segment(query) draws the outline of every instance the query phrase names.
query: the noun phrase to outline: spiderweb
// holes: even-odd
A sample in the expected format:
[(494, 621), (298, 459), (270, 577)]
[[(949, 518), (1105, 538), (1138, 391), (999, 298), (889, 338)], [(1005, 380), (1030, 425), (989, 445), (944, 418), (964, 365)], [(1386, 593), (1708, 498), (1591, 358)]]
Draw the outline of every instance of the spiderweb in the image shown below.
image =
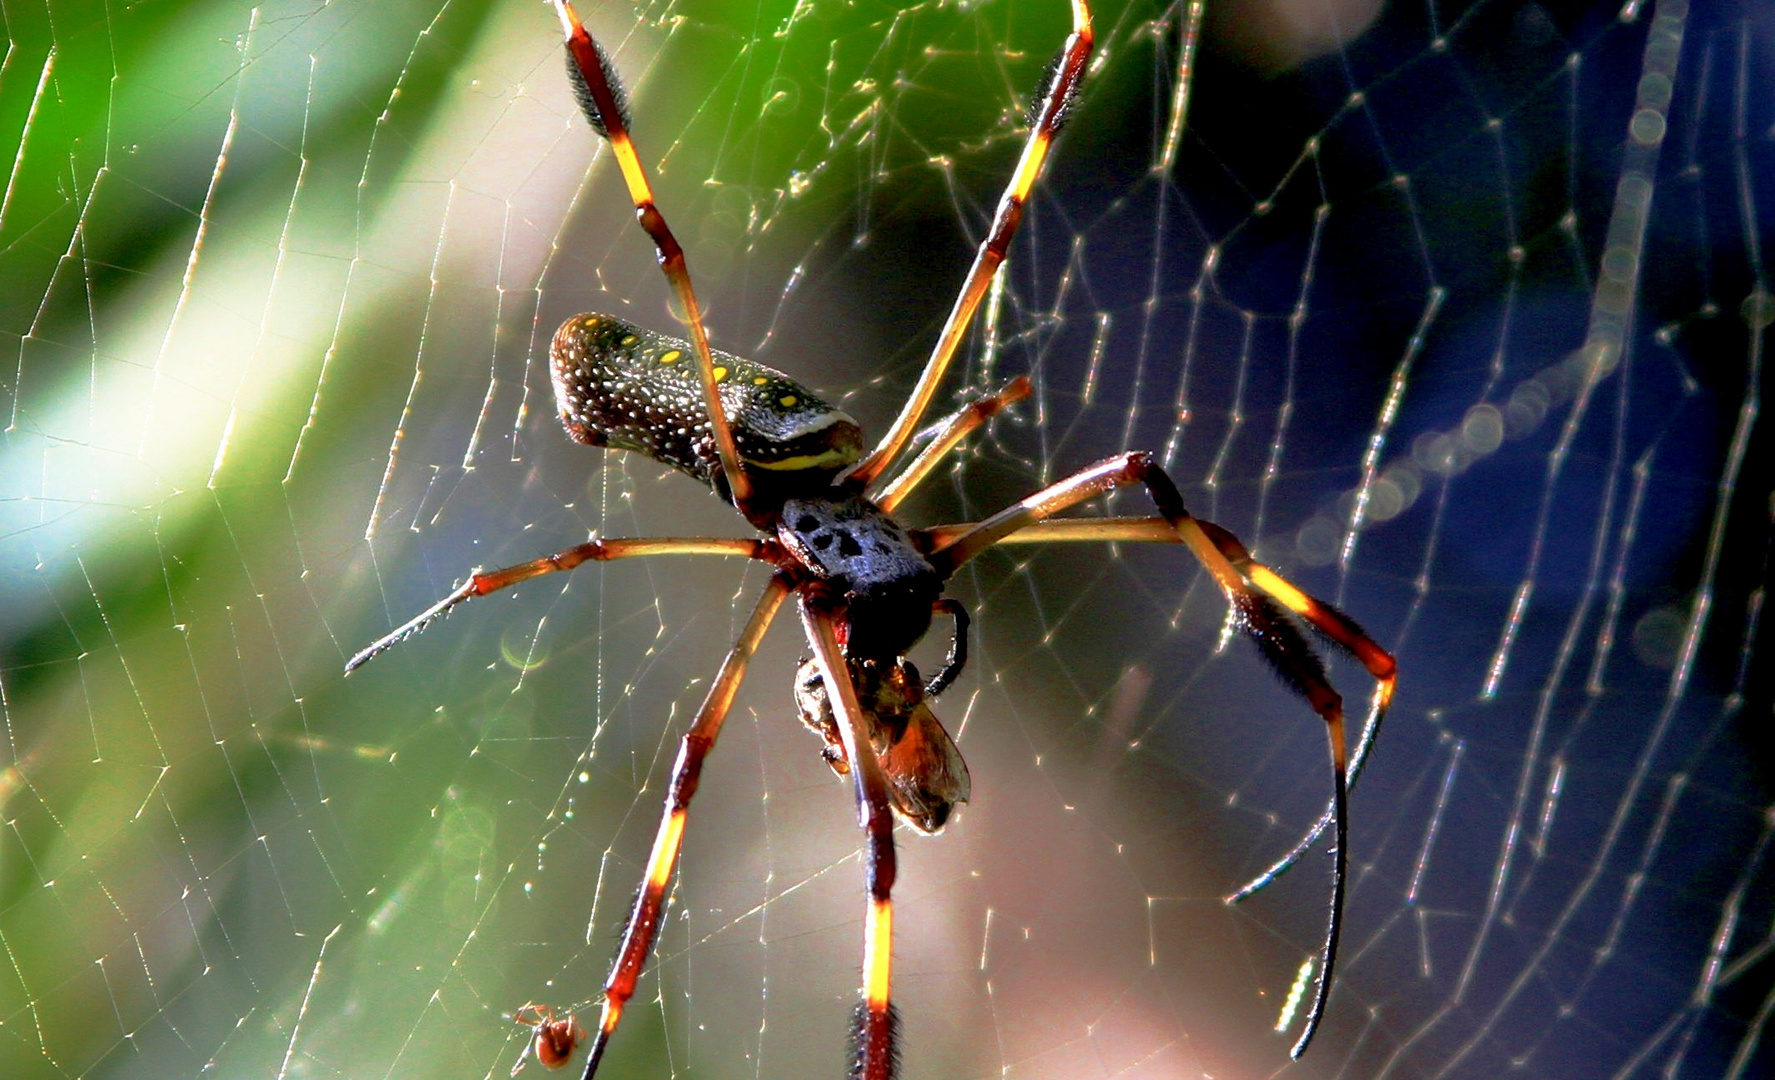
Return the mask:
[[(1096, 66), (950, 390), (1030, 376), (1037, 390), (908, 504), (912, 523), (970, 519), (1123, 447), (1153, 448), (1190, 502), (1304, 587), (1345, 607), (1400, 659), (1400, 696), (1353, 804), (1344, 958), (1325, 1027), (1295, 1067), (1290, 990), (1322, 934), (1328, 860), (1318, 854), (1242, 905), (1221, 902), (1297, 840), (1329, 793), (1320, 723), (1223, 630), (1224, 602), (1178, 550), (1070, 545), (991, 552), (954, 584), (976, 618), (975, 658), (938, 709), (970, 761), (975, 799), (940, 839), (902, 836), (896, 971), (908, 1077), (1238, 1076), (1754, 1076), (1775, 1067), (1770, 675), (1762, 643), (1772, 461), (1758, 394), (1768, 326), (1774, 24), (1757, 4), (1275, 3), (1101, 6)], [(0, 111), (9, 165), (0, 214), (1, 443), (0, 1072), (7, 1076), (505, 1076), (528, 1037), (509, 1017), (528, 1000), (592, 1015), (684, 727), (764, 578), (730, 561), (676, 559), (585, 568), (479, 601), (345, 681), (342, 659), (440, 596), (472, 565), (507, 565), (599, 535), (740, 535), (733, 513), (649, 460), (587, 451), (559, 435), (541, 357), (558, 321), (591, 308), (670, 328), (665, 290), (611, 164), (570, 104), (553, 16), (539, 3), (7, 5)], [(723, 346), (790, 370), (881, 432), (920, 366), (1019, 145), (1026, 94), (1066, 29), (1064, 4), (681, 3), (587, 9), (633, 90), (636, 134)], [(861, 952), (860, 846), (849, 798), (793, 718), (794, 625), (786, 619), (758, 658), (703, 781), (659, 951), (605, 1063), (608, 1076), (835, 1076)], [(1367, 678), (1346, 663), (1333, 674), (1351, 702), (1367, 699)]]

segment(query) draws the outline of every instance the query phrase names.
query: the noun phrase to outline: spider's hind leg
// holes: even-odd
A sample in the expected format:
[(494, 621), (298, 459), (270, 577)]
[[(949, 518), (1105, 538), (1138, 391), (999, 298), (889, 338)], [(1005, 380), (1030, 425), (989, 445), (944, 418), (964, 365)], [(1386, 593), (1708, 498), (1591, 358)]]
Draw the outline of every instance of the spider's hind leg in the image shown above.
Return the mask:
[(1071, 0), (1072, 30), (1035, 88), (1028, 117), (1030, 131), (1018, 163), (997, 204), (991, 226), (977, 248), (975, 258), (923, 371), (902, 410), (881, 442), (853, 472), (853, 479), (865, 486), (890, 468), (911, 441), (999, 268), (1020, 225), (1025, 206), (1055, 141), (1070, 115), (1095, 41), (1091, 12), (1085, 0)]
[(1031, 393), (1032, 387), (1028, 377), (1018, 376), (999, 391), (970, 401), (944, 422), (926, 446), (908, 466), (878, 493), (871, 498), (880, 509), (891, 514), (901, 501), (931, 474), (942, 459), (967, 437), (1000, 411), (1025, 398)]
[(733, 504), (745, 513), (752, 498), (752, 486), (741, 464), (734, 436), (717, 388), (716, 367), (683, 250), (654, 202), (654, 194), (629, 134), (626, 96), (606, 53), (591, 36), (568, 0), (554, 0), (568, 49), (570, 82), (590, 125), (608, 141), (625, 181), (639, 223), (656, 247), (658, 261), (681, 306), (694, 350), (703, 402), (710, 421), (710, 431)]

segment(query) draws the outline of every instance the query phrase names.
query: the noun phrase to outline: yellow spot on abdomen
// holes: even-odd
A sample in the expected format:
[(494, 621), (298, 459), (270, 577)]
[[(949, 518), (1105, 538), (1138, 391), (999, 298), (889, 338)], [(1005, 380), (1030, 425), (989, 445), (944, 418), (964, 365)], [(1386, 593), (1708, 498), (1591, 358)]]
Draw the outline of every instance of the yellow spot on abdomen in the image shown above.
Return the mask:
[(768, 377), (762, 376), (758, 376), (753, 379), (753, 385), (760, 386), (766, 385), (770, 381)]
[(724, 366), (716, 366), (713, 370), (713, 380), (718, 383), (723, 381), (729, 376), (729, 369)]
[(636, 335), (630, 334), (621, 339), (620, 344), (624, 346), (632, 346), (639, 340)]
[(779, 404), (784, 407), (792, 407), (799, 403), (798, 396), (792, 395), (785, 395), (779, 398)]
[(813, 455), (801, 455), (770, 461), (761, 461), (748, 458), (746, 464), (759, 468), (781, 472), (794, 472), (806, 469), (841, 467), (854, 463), (857, 459), (856, 452), (839, 449), (829, 449)]
[(658, 362), (663, 365), (668, 365), (677, 362), (683, 355), (681, 350), (671, 349), (660, 355)]

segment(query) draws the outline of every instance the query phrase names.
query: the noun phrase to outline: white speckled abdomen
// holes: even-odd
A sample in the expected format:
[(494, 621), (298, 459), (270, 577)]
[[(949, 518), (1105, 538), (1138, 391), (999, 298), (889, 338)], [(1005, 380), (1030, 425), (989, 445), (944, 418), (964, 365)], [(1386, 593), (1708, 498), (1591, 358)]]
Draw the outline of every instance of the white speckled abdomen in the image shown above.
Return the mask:
[[(721, 472), (691, 345), (608, 315), (581, 314), (567, 320), (556, 333), (551, 348), (551, 370), (559, 417), (569, 435), (581, 443), (638, 452), (681, 470), (714, 488)], [(741, 460), (754, 476), (825, 477), (796, 481), (802, 489), (816, 488), (861, 458), (863, 437), (855, 421), (779, 371), (724, 352), (714, 351), (715, 378)]]

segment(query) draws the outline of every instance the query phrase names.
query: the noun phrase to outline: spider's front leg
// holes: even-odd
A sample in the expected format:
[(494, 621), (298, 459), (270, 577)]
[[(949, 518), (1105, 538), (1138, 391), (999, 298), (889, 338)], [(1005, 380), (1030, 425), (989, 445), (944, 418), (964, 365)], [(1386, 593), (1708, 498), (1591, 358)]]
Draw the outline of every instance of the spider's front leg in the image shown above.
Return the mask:
[(885, 775), (869, 738), (868, 728), (836, 633), (834, 616), (828, 598), (803, 592), (800, 602), (801, 618), (827, 687), (855, 784), (860, 824), (867, 835), (866, 880), (869, 902), (866, 915), (862, 991), (854, 1028), (852, 1080), (892, 1080), (897, 1070), (897, 1014), (891, 1003), (892, 889), (896, 874), (892, 811)]
[[(1285, 682), (1312, 706), (1326, 724), (1334, 784), (1329, 816), (1334, 833), (1332, 896), (1315, 997), (1291, 1056), (1298, 1058), (1311, 1041), (1324, 1014), (1340, 939), (1346, 870), (1348, 763), (1342, 698), (1330, 684), (1320, 659), (1282, 609), (1292, 610), (1341, 647), (1359, 657), (1378, 681), (1374, 729), (1392, 696), (1394, 661), (1341, 612), (1305, 594), (1254, 560), (1230, 532), (1190, 516), (1173, 481), (1143, 452), (1130, 452), (1106, 460), (1039, 491), (994, 516), (971, 526), (943, 527), (922, 532), (931, 547), (930, 562), (945, 576), (984, 550), (1091, 497), (1131, 484), (1144, 484), (1175, 541), (1183, 543), (1216, 581), (1232, 606), (1236, 625), (1252, 640)], [(1052, 539), (1155, 539), (1146, 521), (1111, 520), (1096, 522), (1067, 522), (1073, 536), (1055, 528)]]
[(713, 683), (689, 731), (683, 737), (670, 779), (663, 816), (647, 865), (645, 877), (623, 935), (621, 946), (606, 982), (602, 1011), (582, 1080), (592, 1080), (609, 1039), (618, 1024), (651, 949), (662, 916), (665, 896), (680, 852), (689, 804), (697, 789), (705, 756), (713, 747), (752, 657), (790, 588), (790, 578), (782, 572), (774, 574)]
[[(1302, 591), (1268, 567), (1255, 561), (1241, 542), (1224, 528), (1198, 517), (1201, 528), (1247, 581), (1299, 616), (1335, 646), (1361, 663), (1377, 682), (1372, 707), (1348, 759), (1347, 785), (1353, 791), (1376, 743), (1396, 685), (1397, 666), (1392, 656), (1345, 614)], [(1175, 529), (1161, 516), (1074, 519), (1046, 519), (1002, 538), (1000, 544), (1033, 544), (1088, 541), (1101, 542), (1184, 543)], [(1313, 826), (1279, 859), (1224, 899), (1233, 905), (1251, 897), (1291, 869), (1333, 824), (1334, 808), (1329, 806)], [(922, 530), (933, 548), (944, 548), (977, 525), (969, 524), (939, 526)]]
[[(1348, 763), (1347, 782), (1352, 788), (1374, 744), (1395, 690), (1397, 670), (1395, 659), (1368, 636), (1352, 619), (1331, 605), (1304, 592), (1266, 566), (1256, 561), (1238, 538), (1213, 522), (1199, 521), (1206, 534), (1241, 574), (1362, 664), (1377, 681), (1372, 709)], [(1288, 853), (1248, 883), (1225, 898), (1231, 905), (1250, 897), (1293, 867), (1338, 817), (1338, 807), (1330, 805), (1315, 824)]]

